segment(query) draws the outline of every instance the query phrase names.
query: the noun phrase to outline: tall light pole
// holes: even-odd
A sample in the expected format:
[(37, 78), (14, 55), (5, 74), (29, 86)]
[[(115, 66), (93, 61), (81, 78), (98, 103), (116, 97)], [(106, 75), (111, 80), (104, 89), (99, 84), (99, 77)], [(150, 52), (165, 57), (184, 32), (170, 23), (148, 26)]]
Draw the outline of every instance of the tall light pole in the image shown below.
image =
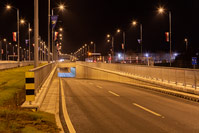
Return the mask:
[[(55, 56), (54, 54), (54, 39), (53, 39), (53, 36), (54, 36), (54, 30), (52, 26), (52, 40), (51, 40), (52, 41), (52, 61)], [(58, 7), (52, 8), (52, 16), (54, 16), (54, 9), (57, 9), (58, 8), (58, 9), (63, 11), (65, 9), (65, 6), (63, 4), (60, 4)], [(59, 29), (62, 32), (63, 30), (62, 28)], [(50, 5), (49, 6), (50, 7)], [(49, 12), (51, 12), (49, 11)], [(50, 0), (49, 0), (50, 1)], [(50, 10), (50, 9), (49, 9)], [(50, 27), (50, 26), (49, 26)]]
[(38, 0), (34, 0), (34, 45), (35, 43), (34, 52), (34, 66), (35, 68), (38, 67), (38, 45), (39, 31), (39, 27), (38, 18), (39, 20), (38, 11)]
[[(142, 52), (143, 54), (143, 27), (141, 23), (140, 24), (140, 43), (139, 41), (141, 48), (141, 58), (143, 56)], [(136, 26), (138, 22), (137, 21), (133, 21), (132, 24), (134, 26)]]
[[(30, 34), (32, 30), (30, 26), (30, 23), (28, 21), (28, 36), (29, 40), (28, 38), (29, 42), (28, 40), (29, 44), (29, 50), (27, 51), (29, 51), (28, 55), (29, 59), (28, 59), (30, 62), (30, 49), (31, 45), (30, 40)], [(26, 21), (22, 19), (21, 19), (20, 23), (22, 24), (26, 23)]]
[(186, 52), (188, 49), (188, 39), (186, 37), (184, 40), (186, 44)]
[[(172, 37), (172, 15), (170, 10), (169, 12), (169, 37), (170, 41), (169, 39), (170, 45), (170, 66), (171, 68), (171, 64), (172, 50), (172, 39), (171, 41)], [(162, 7), (159, 7), (158, 9), (158, 13), (163, 14), (165, 11), (166, 10)]]
[[(124, 50), (123, 61), (124, 63), (125, 59), (125, 49), (126, 37), (125, 31), (123, 31), (123, 40), (122, 49)], [(120, 33), (122, 31), (119, 29), (117, 29), (117, 33)]]
[(32, 30), (30, 27), (30, 23), (28, 23), (28, 27), (29, 37), (29, 62), (31, 59), (30, 54), (31, 50), (30, 52), (31, 43), (30, 40), (31, 42), (30, 35), (30, 34)]
[(112, 48), (111, 53), (111, 59), (113, 63), (114, 61), (114, 36), (112, 36), (112, 38), (110, 34), (107, 34), (107, 40), (108, 38), (107, 42), (110, 43), (110, 40), (109, 40), (111, 37), (111, 50)]
[(9, 5), (7, 5), (6, 8), (9, 9), (13, 8), (14, 9), (17, 11), (17, 39), (18, 45), (17, 52), (18, 50), (18, 55), (16, 56), (18, 56), (17, 60), (19, 64), (20, 60), (20, 45), (19, 32), (19, 23), (20, 25), (19, 16), (19, 9)]
[(7, 39), (4, 38), (3, 40), (6, 46), (5, 55), (6, 53), (6, 59), (4, 60), (7, 60)]
[(50, 0), (48, 0), (48, 63), (50, 63), (50, 16), (51, 18), (50, 11)]

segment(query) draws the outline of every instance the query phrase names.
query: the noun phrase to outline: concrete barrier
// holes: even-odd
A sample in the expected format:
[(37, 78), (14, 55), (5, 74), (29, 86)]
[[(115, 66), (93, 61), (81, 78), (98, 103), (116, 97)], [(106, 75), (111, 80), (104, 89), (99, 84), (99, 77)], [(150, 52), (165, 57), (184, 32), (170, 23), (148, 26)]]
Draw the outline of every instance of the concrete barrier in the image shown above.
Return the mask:
[[(92, 65), (88, 65), (84, 63), (77, 63), (76, 68), (76, 78), (92, 79), (99, 80), (113, 81), (116, 82), (129, 84), (140, 87), (154, 90), (165, 93), (178, 96), (181, 97), (186, 98), (190, 100), (199, 101), (199, 90), (190, 89), (186, 88), (183, 86), (178, 86), (175, 84), (164, 83), (161, 81), (153, 80), (150, 78), (146, 78), (138, 76), (136, 76), (130, 73), (112, 70), (104, 69), (100, 68), (97, 64), (94, 65), (99, 67), (93, 67), (94, 62)], [(146, 77), (148, 76), (147, 74)]]

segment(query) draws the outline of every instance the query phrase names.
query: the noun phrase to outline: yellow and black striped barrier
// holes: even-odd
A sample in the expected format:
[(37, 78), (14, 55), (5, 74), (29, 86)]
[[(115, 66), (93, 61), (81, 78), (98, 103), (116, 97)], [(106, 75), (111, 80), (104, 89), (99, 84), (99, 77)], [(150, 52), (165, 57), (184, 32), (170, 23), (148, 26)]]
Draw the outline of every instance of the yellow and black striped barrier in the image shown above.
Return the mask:
[(26, 72), (25, 75), (25, 82), (26, 96), (26, 101), (29, 101), (30, 102), (35, 100), (35, 83), (34, 72)]

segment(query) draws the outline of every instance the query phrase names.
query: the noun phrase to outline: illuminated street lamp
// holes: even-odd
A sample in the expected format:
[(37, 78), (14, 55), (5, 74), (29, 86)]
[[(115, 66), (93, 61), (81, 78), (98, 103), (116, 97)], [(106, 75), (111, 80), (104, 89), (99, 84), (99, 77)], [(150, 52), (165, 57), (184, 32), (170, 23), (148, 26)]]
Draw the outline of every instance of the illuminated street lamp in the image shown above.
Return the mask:
[[(54, 9), (58, 9), (62, 11), (66, 8), (65, 7), (63, 4), (60, 4), (58, 7), (52, 8), (52, 15), (50, 16), (54, 16)], [(54, 42), (53, 38), (54, 34), (53, 36), (54, 32), (53, 27), (52, 29), (52, 52), (53, 54), (52, 59), (53, 61), (54, 53)], [(63, 31), (63, 29), (61, 28), (58, 30)], [(49, 32), (50, 30), (50, 24), (49, 26)], [(49, 33), (49, 38), (50, 38), (50, 34)], [(50, 48), (50, 44), (49, 43), (49, 48)], [(59, 39), (62, 40), (62, 38)], [(49, 1), (50, 1), (51, 0), (49, 0)], [(50, 6), (50, 5), (49, 4), (49, 6)], [(50, 59), (50, 58), (49, 57), (49, 59)], [(50, 39), (49, 39), (49, 40), (50, 40)], [(50, 50), (50, 49), (49, 49), (49, 50)]]
[[(126, 40), (125, 42), (126, 38), (125, 31), (123, 31), (123, 41), (122, 48), (124, 51), (123, 61), (125, 61), (125, 44)], [(122, 31), (119, 29), (117, 29), (117, 33), (120, 33)]]
[[(169, 11), (169, 35), (170, 49), (170, 67), (171, 65), (172, 50), (172, 47), (171, 49), (172, 43), (171, 37), (172, 35), (171, 31), (172, 27), (172, 25), (171, 21), (172, 23), (171, 16), (171, 11)], [(165, 8), (161, 7), (158, 8), (158, 13), (161, 14), (165, 13)]]
[(59, 32), (60, 30), (62, 33), (63, 29), (64, 28), (59, 28)]
[[(142, 55), (143, 51), (142, 48), (143, 44), (142, 46), (143, 40), (143, 28), (141, 22), (140, 24), (140, 41), (139, 42), (141, 46), (141, 56), (144, 56)], [(139, 23), (138, 22), (134, 20), (133, 22), (132, 20), (132, 25), (135, 26)]]
[[(30, 52), (31, 52), (30, 48), (31, 44), (30, 39), (30, 34), (32, 30), (30, 27), (30, 23), (28, 22), (27, 21), (28, 25), (28, 32), (29, 36), (28, 34), (29, 38), (29, 51), (28, 49), (29, 53), (28, 52), (29, 62), (31, 58), (30, 57)], [(25, 24), (27, 22), (23, 19), (21, 19), (20, 22), (21, 24)]]
[(20, 59), (20, 55), (19, 57), (20, 53), (20, 49), (19, 51), (20, 47), (20, 43), (19, 34), (19, 23), (20, 25), (19, 16), (19, 9), (14, 7), (10, 5), (7, 5), (6, 8), (7, 9), (9, 10), (13, 8), (14, 9), (17, 11), (17, 37), (18, 47), (17, 51), (18, 53), (17, 57), (18, 56), (17, 60), (19, 63)]
[(186, 44), (186, 52), (188, 48), (188, 39), (186, 37), (184, 40)]

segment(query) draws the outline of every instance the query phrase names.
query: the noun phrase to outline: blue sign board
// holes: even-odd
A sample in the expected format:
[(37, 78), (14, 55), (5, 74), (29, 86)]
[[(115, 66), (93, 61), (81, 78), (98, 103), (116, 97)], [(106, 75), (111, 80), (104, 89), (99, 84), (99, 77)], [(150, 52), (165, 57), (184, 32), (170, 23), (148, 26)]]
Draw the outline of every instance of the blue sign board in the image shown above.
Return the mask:
[(192, 57), (192, 65), (197, 65), (197, 57)]

